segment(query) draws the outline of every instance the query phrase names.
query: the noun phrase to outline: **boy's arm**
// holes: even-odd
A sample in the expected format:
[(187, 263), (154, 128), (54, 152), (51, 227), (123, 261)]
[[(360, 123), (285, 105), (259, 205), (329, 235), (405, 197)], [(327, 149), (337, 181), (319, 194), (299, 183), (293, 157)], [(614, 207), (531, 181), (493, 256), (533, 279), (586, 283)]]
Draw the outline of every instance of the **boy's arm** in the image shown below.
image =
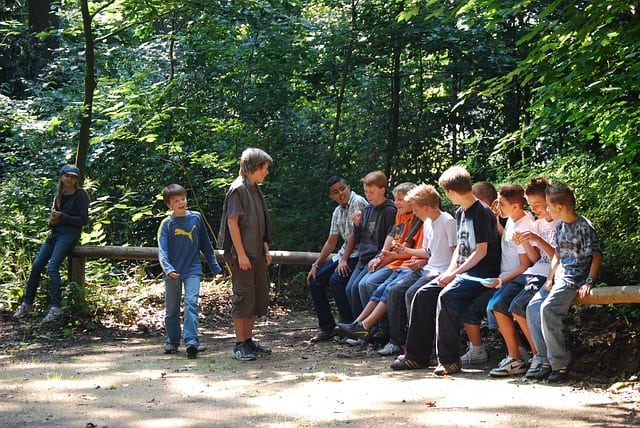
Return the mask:
[(227, 226), (229, 230), (230, 235), (238, 257), (239, 267), (243, 270), (247, 270), (251, 268), (251, 264), (249, 259), (246, 254), (242, 241), (242, 238), (239, 226), (239, 216), (228, 216), (227, 222)]
[(544, 286), (545, 290), (550, 291), (551, 291), (554, 281), (554, 277), (558, 267), (560, 263), (560, 261), (557, 253), (554, 253), (551, 263), (550, 271)]
[(338, 242), (339, 236), (336, 234), (329, 234), (321, 250), (319, 255), (313, 263), (308, 273), (307, 278), (307, 285), (309, 285), (311, 280), (316, 278), (316, 274), (319, 267), (325, 262), (327, 258), (335, 248)]
[(526, 253), (519, 254), (519, 259), (520, 263), (517, 268), (503, 276), (501, 276), (497, 279), (494, 279), (492, 285), (493, 288), (500, 287), (504, 284), (506, 284), (511, 281), (524, 272), (532, 265), (531, 261), (529, 257)]
[[(592, 256), (592, 260), (590, 268), (588, 277), (593, 281), (596, 279), (602, 262), (602, 255), (598, 253), (594, 253)], [(582, 298), (588, 295), (590, 291), (593, 286), (593, 282), (586, 282), (578, 289), (579, 296)]]
[(166, 221), (163, 221), (160, 226), (158, 230), (158, 234), (157, 238), (158, 242), (158, 259), (162, 269), (165, 275), (169, 276), (172, 274), (177, 274), (176, 270), (169, 261), (168, 256), (169, 239), (167, 235), (167, 225)]

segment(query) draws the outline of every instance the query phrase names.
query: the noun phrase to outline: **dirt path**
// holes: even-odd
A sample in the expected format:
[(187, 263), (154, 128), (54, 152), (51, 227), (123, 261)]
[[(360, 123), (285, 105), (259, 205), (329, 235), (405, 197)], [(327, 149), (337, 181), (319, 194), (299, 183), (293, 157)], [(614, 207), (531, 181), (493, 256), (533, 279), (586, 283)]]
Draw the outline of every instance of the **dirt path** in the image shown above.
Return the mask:
[[(167, 356), (162, 354), (163, 338), (158, 335), (135, 336), (123, 338), (91, 337), (78, 343), (40, 337), (42, 345), (6, 344), (0, 358), (0, 427), (200, 427), (225, 426), (303, 427), (436, 426), (529, 427), (604, 426), (619, 427), (640, 424), (640, 399), (638, 391), (630, 388), (620, 393), (577, 389), (569, 385), (554, 386), (538, 382), (527, 383), (516, 379), (488, 379), (486, 370), (467, 370), (457, 377), (437, 378), (429, 371), (393, 372), (387, 368), (391, 359), (333, 343), (311, 344), (303, 342), (314, 332), (314, 319), (307, 314), (298, 313), (258, 326), (256, 338), (273, 347), (275, 354), (250, 362), (239, 362), (230, 358), (231, 330), (203, 331), (202, 342), (207, 348), (197, 360), (187, 360), (183, 354)], [(338, 353), (353, 353), (350, 358), (337, 358)], [(3, 318), (2, 323), (13, 322)]]

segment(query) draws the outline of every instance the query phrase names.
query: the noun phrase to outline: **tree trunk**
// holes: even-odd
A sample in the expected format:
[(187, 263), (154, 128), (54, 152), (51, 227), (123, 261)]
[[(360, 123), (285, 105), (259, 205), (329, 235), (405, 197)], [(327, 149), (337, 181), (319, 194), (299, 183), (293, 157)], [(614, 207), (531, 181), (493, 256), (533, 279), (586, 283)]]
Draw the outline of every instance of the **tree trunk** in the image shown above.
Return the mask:
[(400, 61), (402, 49), (398, 42), (400, 38), (400, 34), (395, 34), (392, 56), (392, 67), (391, 102), (389, 132), (389, 140), (387, 145), (386, 174), (390, 177), (394, 158), (398, 150), (399, 144), (400, 110), (400, 69), (401, 65)]
[(80, 170), (80, 183), (84, 181), (92, 120), (92, 113), (94, 93), (97, 83), (95, 73), (95, 49), (93, 32), (92, 27), (92, 16), (89, 11), (88, 4), (88, 0), (81, 0), (81, 6), (85, 39), (85, 63), (84, 86), (84, 97), (80, 133), (76, 156), (76, 164)]
[(58, 48), (57, 38), (50, 36), (42, 40), (34, 36), (51, 28), (59, 28), (59, 21), (56, 14), (51, 13), (51, 0), (30, 0), (28, 3), (28, 19), (30, 32), (32, 37), (30, 43), (32, 49), (29, 55), (28, 76), (25, 77), (32, 79), (36, 77), (52, 57), (52, 51)]
[(350, 63), (354, 47), (355, 28), (357, 15), (356, 6), (356, 1), (352, 1), (351, 6), (352, 33), (349, 40), (348, 46), (345, 53), (345, 60), (344, 60), (338, 97), (336, 103), (336, 111), (327, 159), (326, 168), (327, 173), (332, 170), (333, 166), (332, 164), (336, 145), (340, 127), (342, 105), (346, 88)]

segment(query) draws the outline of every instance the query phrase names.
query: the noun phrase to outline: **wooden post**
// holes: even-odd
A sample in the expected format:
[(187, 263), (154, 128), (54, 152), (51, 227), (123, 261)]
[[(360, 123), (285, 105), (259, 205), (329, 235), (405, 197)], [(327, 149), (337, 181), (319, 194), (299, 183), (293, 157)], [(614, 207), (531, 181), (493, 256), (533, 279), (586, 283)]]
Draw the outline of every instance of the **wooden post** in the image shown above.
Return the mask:
[(73, 255), (69, 259), (69, 279), (77, 284), (82, 287), (85, 285), (85, 272), (86, 258)]

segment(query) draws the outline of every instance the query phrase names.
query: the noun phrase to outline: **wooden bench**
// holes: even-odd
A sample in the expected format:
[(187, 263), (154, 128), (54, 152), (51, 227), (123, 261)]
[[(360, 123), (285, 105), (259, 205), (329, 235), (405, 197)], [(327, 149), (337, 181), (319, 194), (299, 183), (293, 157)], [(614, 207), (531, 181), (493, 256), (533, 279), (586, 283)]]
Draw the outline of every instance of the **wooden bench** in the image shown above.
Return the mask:
[[(72, 252), (70, 274), (70, 279), (80, 285), (85, 285), (85, 267), (87, 259), (139, 260), (158, 260), (158, 247), (97, 246), (75, 246)], [(640, 286), (611, 286), (609, 287), (601, 287), (592, 289), (589, 295), (582, 299), (576, 298), (573, 303), (582, 305), (601, 304), (640, 303)], [(271, 250), (272, 262), (278, 264), (311, 265), (316, 259), (319, 253), (314, 252), (276, 251)], [(223, 261), (221, 250), (215, 250), (215, 255), (219, 261)]]

